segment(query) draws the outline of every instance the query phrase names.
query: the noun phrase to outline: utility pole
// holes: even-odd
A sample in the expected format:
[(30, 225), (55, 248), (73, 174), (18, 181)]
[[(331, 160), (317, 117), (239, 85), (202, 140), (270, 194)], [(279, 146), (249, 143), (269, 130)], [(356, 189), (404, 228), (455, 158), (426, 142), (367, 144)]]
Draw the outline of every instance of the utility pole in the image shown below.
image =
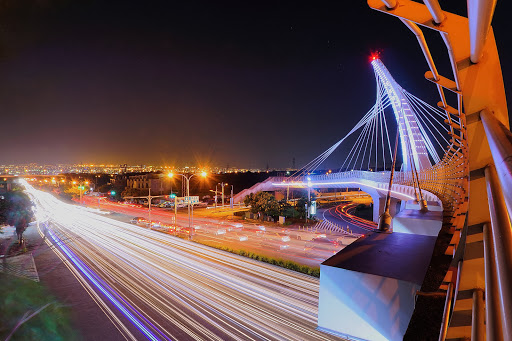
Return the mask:
[[(174, 211), (175, 221), (175, 225), (177, 225), (177, 194), (174, 198)], [(171, 193), (172, 195), (172, 190)]]
[(151, 227), (151, 187), (149, 187), (148, 190), (148, 217), (150, 225)]
[[(188, 175), (180, 174), (179, 173), (175, 175), (181, 176), (185, 181), (182, 182), (182, 184), (186, 182), (187, 204), (188, 202), (187, 208), (188, 206), (189, 227), (189, 238), (192, 238), (194, 229), (192, 225), (193, 217), (191, 217), (190, 186), (190, 179), (195, 175), (197, 174), (193, 173), (187, 176)], [(205, 171), (201, 172), (201, 176), (204, 178), (208, 175)], [(168, 174), (169, 178), (172, 178), (174, 175), (172, 172)], [(192, 209), (192, 215), (193, 213), (193, 207)]]
[(215, 205), (215, 211), (217, 208), (217, 192), (218, 194), (217, 189), (218, 184), (216, 184), (215, 191), (215, 202), (214, 207)]
[[(222, 183), (218, 183), (220, 186), (221, 184), (221, 193), (222, 205), (221, 205), (224, 209), (224, 186), (226, 185), (223, 181)], [(216, 186), (216, 190), (217, 191), (217, 188)], [(218, 193), (216, 192), (216, 194)]]
[(233, 203), (234, 205), (233, 198), (233, 185), (231, 185), (231, 191), (230, 204), (230, 208), (233, 209)]
[(82, 198), (83, 194), (82, 189), (83, 187), (81, 182), (79, 186), (80, 194), (80, 205), (82, 205)]
[[(221, 184), (220, 182), (221, 188), (221, 192), (222, 204), (223, 209), (225, 205), (225, 201), (224, 188), (225, 186), (229, 186), (229, 184), (227, 183), (222, 182)], [(229, 201), (232, 201), (233, 195), (233, 185), (231, 185), (231, 200)], [(232, 208), (232, 203), (230, 205)]]
[[(148, 196), (128, 196), (123, 198), (126, 199), (136, 199), (134, 198), (147, 199), (148, 201), (148, 218), (151, 225), (151, 203), (153, 198), (156, 198), (167, 197), (167, 195), (163, 195), (153, 196), (151, 194), (151, 189), (149, 186), (148, 191)], [(176, 208), (176, 203), (175, 206)]]

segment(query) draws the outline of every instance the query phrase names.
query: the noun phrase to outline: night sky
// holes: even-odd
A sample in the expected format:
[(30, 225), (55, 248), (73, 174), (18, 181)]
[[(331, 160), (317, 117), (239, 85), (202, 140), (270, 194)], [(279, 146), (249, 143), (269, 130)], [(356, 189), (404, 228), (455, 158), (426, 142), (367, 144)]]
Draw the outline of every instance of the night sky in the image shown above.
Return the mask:
[[(438, 100), (435, 88), (423, 76), (427, 66), (414, 36), (400, 21), (369, 9), (365, 1), (256, 1), (75, 1), (0, 1), (0, 88), (1, 132), (0, 164), (37, 162), (42, 163), (111, 163), (179, 165), (191, 164), (257, 168), (291, 168), (294, 156), (299, 167), (319, 154), (345, 135), (375, 102), (375, 81), (369, 58), (372, 51), (381, 51), (381, 59), (399, 83), (410, 92), (434, 105)], [(498, 44), (509, 103), (512, 67), (505, 62), (512, 60), (511, 38), (506, 25), (504, 1), (499, 1), (493, 23)], [(444, 49), (440, 37), (424, 30), (441, 74), (451, 76)], [(339, 166), (345, 150), (342, 145), (341, 153), (331, 164)], [(448, 1), (451, 6), (465, 7), (465, 1)]]

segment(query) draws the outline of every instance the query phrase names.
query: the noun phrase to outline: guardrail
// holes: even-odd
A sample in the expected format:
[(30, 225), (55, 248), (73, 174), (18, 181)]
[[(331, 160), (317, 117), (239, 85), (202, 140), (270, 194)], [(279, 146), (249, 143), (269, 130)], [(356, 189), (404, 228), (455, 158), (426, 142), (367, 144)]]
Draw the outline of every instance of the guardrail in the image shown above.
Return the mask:
[[(488, 284), (490, 288), (496, 287), (497, 291), (487, 290), (491, 302), (497, 302), (497, 307), (493, 306), (492, 314), (501, 321), (501, 326), (503, 333), (503, 339), (512, 341), (512, 227), (510, 219), (512, 211), (512, 133), (496, 119), (492, 113), (484, 109), (480, 115), (489, 144), (494, 163), (485, 167), (485, 176), (487, 188), (489, 211), (491, 220), (490, 225), (490, 234), (487, 230), (484, 234), (484, 243), (489, 257), (485, 258), (486, 268), (490, 273), (486, 278), (486, 288)], [(488, 276), (492, 283), (487, 283)]]

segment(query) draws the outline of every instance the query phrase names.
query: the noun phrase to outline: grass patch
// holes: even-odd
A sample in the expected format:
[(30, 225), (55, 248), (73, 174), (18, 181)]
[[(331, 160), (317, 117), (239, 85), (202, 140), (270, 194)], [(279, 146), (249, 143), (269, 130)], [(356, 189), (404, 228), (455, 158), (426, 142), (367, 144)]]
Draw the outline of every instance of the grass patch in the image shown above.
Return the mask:
[(257, 253), (240, 249), (233, 249), (226, 246), (216, 245), (208, 243), (201, 243), (201, 244), (242, 256), (284, 268), (319, 278), (320, 276), (320, 269), (316, 267), (312, 267), (305, 265), (299, 264), (295, 262), (289, 260), (285, 260), (278, 258), (270, 257), (261, 255)]
[(74, 340), (78, 339), (78, 334), (72, 329), (69, 318), (70, 314), (69, 308), (65, 307), (61, 304), (39, 283), (24, 279), (10, 276), (0, 273), (0, 339), (4, 340), (15, 328), (18, 323), (38, 310), (46, 305), (48, 305), (38, 313), (21, 325), (12, 335), (11, 340)]

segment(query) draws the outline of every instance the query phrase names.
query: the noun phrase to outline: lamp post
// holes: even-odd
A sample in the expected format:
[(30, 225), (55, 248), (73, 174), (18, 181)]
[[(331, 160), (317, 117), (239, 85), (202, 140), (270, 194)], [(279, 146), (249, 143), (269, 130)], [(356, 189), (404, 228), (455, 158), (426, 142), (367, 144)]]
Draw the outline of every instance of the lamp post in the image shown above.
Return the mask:
[(98, 188), (97, 181), (100, 176), (101, 175), (95, 175), (94, 181), (95, 179), (94, 190), (96, 192), (98, 192)]
[(215, 191), (215, 211), (217, 208), (217, 192), (218, 194), (217, 189), (218, 184), (216, 184)]
[[(155, 196), (151, 195), (151, 189), (152, 188), (148, 187), (148, 196), (126, 196), (122, 198), (127, 199), (135, 199), (140, 198), (147, 199), (148, 201), (148, 218), (150, 226), (151, 226), (151, 203), (153, 198), (158, 198), (167, 197), (167, 195), (159, 195)], [(111, 195), (115, 195), (117, 193), (114, 191), (110, 191)]]
[(230, 208), (233, 209), (234, 202), (233, 201), (233, 185), (231, 185), (231, 189), (230, 204)]
[[(85, 188), (82, 181), (80, 181), (78, 186), (79, 190), (79, 204), (82, 205), (83, 190), (85, 189)], [(73, 184), (76, 184), (76, 181), (73, 181)], [(88, 185), (88, 183), (86, 180), (85, 184), (87, 185)]]
[(224, 208), (224, 187), (225, 185), (222, 181), (221, 186), (221, 194), (222, 204), (222, 208)]
[[(180, 175), (186, 182), (187, 196), (187, 202), (188, 214), (189, 222), (188, 226), (189, 228), (190, 236), (191, 238), (193, 234), (193, 230), (191, 224), (191, 220), (193, 217), (191, 219), (190, 191), (190, 180), (196, 173), (189, 174), (188, 176), (184, 174), (177, 173), (176, 175)], [(205, 171), (201, 172), (201, 176), (204, 178), (208, 175)], [(168, 174), (169, 178), (171, 178), (175, 175), (172, 172)], [(192, 213), (193, 215), (193, 210)]]
[(148, 217), (150, 226), (151, 228), (151, 221), (152, 223), (151, 216), (151, 202), (152, 198), (151, 193), (151, 187), (148, 187)]
[[(218, 185), (221, 185), (221, 195), (222, 203), (222, 207), (223, 209), (225, 205), (224, 188), (225, 186), (229, 186), (229, 184), (227, 183), (221, 182), (223, 183), (218, 183)], [(217, 186), (216, 188), (216, 194), (217, 192)]]

